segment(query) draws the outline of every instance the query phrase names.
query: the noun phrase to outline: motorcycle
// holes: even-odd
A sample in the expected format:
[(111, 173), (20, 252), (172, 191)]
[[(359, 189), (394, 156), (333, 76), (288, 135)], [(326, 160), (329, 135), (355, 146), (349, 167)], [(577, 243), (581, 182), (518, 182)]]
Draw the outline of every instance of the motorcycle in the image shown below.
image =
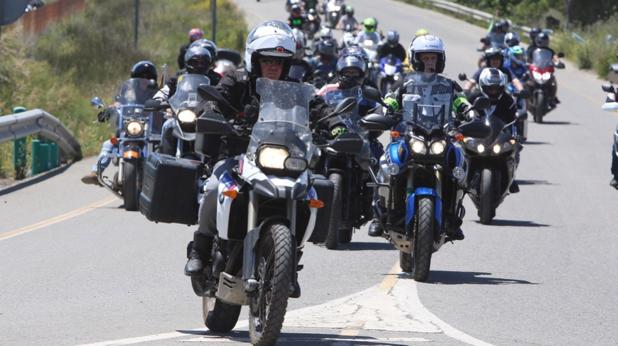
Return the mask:
[(353, 25), (349, 24), (345, 24), (347, 25), (343, 28), (343, 34), (342, 38), (341, 49), (349, 47), (356, 44), (356, 30)]
[[(432, 253), (438, 251), (447, 239), (445, 231), (446, 215), (445, 211), (450, 209), (449, 205), (454, 205), (459, 216), (463, 217), (463, 190), (455, 187), (466, 180), (462, 150), (458, 145), (454, 145), (453, 140), (462, 140), (462, 135), (468, 137), (486, 137), (489, 131), (486, 125), (478, 121), (468, 123), (455, 127), (451, 111), (452, 96), (454, 93), (453, 82), (439, 75), (426, 75), (422, 73), (413, 73), (406, 77), (420, 94), (403, 94), (401, 120), (391, 133), (391, 140), (380, 163), (377, 188), (380, 195), (385, 201), (386, 215), (382, 218), (386, 237), (400, 251), (400, 266), (403, 271), (410, 272), (416, 281), (424, 281), (428, 278)], [(384, 130), (391, 128), (395, 122), (390, 118), (372, 113), (361, 120), (361, 125), (367, 129)], [(469, 111), (488, 107), (490, 102), (487, 98), (479, 97)], [(444, 167), (452, 167), (450, 175)]]
[(491, 108), (486, 111), (485, 121), (491, 129), (491, 134), (483, 139), (465, 138), (463, 143), (464, 153), (468, 166), (466, 185), (469, 195), (477, 209), (481, 224), (490, 224), (495, 216), (495, 211), (509, 193), (509, 188), (514, 179), (516, 169), (518, 164), (517, 155), (521, 146), (517, 139), (517, 131), (512, 131), (514, 126), (520, 119), (508, 124), (493, 114)]
[(403, 76), (403, 62), (398, 58), (392, 55), (389, 55), (380, 59), (379, 66), (380, 66), (377, 79), (377, 84), (383, 97), (388, 92), (389, 92), (393, 84), (400, 80)]
[[(123, 82), (116, 97), (116, 111), (109, 121), (114, 131), (117, 135), (111, 138), (113, 149), (111, 157), (101, 157), (97, 163), (97, 178), (100, 184), (124, 200), (124, 208), (129, 211), (135, 211), (138, 207), (139, 196), (141, 188), (143, 159), (158, 148), (161, 137), (161, 129), (163, 121), (163, 117), (160, 113), (144, 111), (144, 103), (156, 94), (157, 88), (151, 80), (135, 78)], [(112, 178), (104, 175), (103, 160), (111, 159), (111, 161), (118, 169)], [(99, 97), (94, 97), (91, 101), (92, 105), (99, 109), (103, 109), (105, 105)]]
[[(618, 104), (616, 95), (618, 94), (618, 90), (611, 84), (606, 84), (602, 86), (602, 90), (608, 93), (605, 102), (602, 106), (602, 110), (613, 112), (618, 112)], [(612, 162), (618, 162), (618, 125), (614, 132), (614, 136), (612, 155)]]
[(342, 6), (343, 1), (335, 0), (330, 0), (326, 5), (326, 27), (330, 28), (332, 29), (336, 27), (339, 21), (343, 7)]
[[(373, 194), (371, 190), (365, 188), (365, 183), (370, 180), (371, 149), (367, 137), (367, 132), (358, 125), (360, 119), (357, 106), (350, 111), (340, 115), (333, 120), (346, 128), (346, 133), (338, 136), (332, 140), (323, 140), (320, 148), (323, 154), (316, 171), (323, 173), (334, 185), (331, 218), (325, 242), (326, 249), (336, 249), (339, 243), (347, 243), (351, 241), (354, 229), (358, 229), (372, 217), (371, 203)], [(358, 103), (362, 98), (362, 89), (358, 87), (346, 89), (339, 89), (329, 92), (324, 95), (325, 102), (330, 105), (336, 105), (348, 98), (353, 99)], [(327, 133), (324, 137), (329, 138), (331, 133)]]
[[(536, 48), (532, 54), (532, 61), (529, 67), (531, 77), (528, 82), (529, 89), (531, 90), (531, 97), (528, 99), (527, 106), (533, 115), (533, 120), (538, 123), (542, 123), (545, 115), (555, 107), (556, 97), (555, 93), (556, 87), (556, 82), (554, 74), (555, 68), (559, 69), (564, 68), (564, 63), (561, 62), (554, 64), (553, 59), (553, 51), (546, 48)], [(565, 55), (559, 52), (558, 56), (562, 57)]]
[[(309, 103), (315, 88), (306, 84), (270, 80), (261, 78), (256, 81), (256, 90), (260, 97), (259, 120), (253, 125), (247, 152), (239, 157), (237, 166), (221, 175), (219, 186), (216, 223), (218, 234), (215, 238), (211, 263), (205, 264), (204, 276), (191, 277), (194, 291), (203, 297), (203, 314), (206, 326), (214, 332), (228, 332), (236, 325), (242, 305), (249, 305), (249, 334), (253, 345), (270, 345), (275, 343), (280, 333), (289, 297), (298, 297), (297, 274), (303, 246), (313, 233), (318, 208), (325, 206), (315, 189), (314, 176), (308, 168), (316, 151), (309, 126)], [(197, 131), (228, 136), (247, 136), (234, 128), (220, 115), (208, 113), (198, 119)], [(200, 87), (200, 93), (208, 100), (216, 101), (223, 111), (237, 112), (213, 86)]]

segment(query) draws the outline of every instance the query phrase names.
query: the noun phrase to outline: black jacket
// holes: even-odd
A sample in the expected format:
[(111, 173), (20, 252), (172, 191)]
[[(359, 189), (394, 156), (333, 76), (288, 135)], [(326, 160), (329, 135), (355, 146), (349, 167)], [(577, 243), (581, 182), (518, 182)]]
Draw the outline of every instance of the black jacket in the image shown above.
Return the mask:
[[(517, 104), (513, 97), (505, 92), (499, 100), (495, 104), (495, 109), (493, 115), (499, 118), (506, 124), (512, 122), (516, 119), (517, 109)], [(469, 99), (472, 104), (479, 96), (484, 95), (478, 90), (470, 95)]]
[(380, 59), (387, 56), (391, 54), (398, 58), (403, 62), (406, 58), (406, 51), (404, 47), (400, 44), (398, 44), (394, 47), (392, 47), (388, 44), (386, 43), (382, 43), (378, 46), (377, 51), (377, 55), (379, 60)]

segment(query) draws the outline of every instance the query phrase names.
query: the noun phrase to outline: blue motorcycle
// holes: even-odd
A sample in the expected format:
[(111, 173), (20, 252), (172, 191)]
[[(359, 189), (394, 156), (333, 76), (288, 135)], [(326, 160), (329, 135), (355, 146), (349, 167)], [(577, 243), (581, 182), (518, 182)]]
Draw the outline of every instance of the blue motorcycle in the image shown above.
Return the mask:
[(388, 56), (381, 58), (379, 62), (379, 69), (377, 78), (376, 83), (380, 91), (383, 96), (390, 91), (393, 84), (400, 80), (403, 76), (403, 64), (402, 60), (398, 58), (393, 55), (388, 55)]

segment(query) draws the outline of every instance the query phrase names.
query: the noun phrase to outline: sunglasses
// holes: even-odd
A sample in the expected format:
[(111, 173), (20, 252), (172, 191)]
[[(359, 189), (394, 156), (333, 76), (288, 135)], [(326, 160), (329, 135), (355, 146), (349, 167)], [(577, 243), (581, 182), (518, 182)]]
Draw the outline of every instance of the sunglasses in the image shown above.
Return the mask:
[(282, 59), (272, 58), (263, 58), (259, 59), (259, 61), (261, 64), (268, 65), (279, 65), (283, 64), (283, 60)]

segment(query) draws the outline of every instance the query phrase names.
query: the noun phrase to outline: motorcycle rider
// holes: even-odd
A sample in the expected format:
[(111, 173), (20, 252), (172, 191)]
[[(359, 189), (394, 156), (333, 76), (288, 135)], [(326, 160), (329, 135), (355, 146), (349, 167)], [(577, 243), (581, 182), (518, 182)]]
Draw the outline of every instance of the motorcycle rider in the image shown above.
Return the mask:
[(309, 63), (313, 69), (316, 82), (320, 79), (325, 83), (329, 81), (329, 76), (332, 75), (333, 77), (336, 72), (337, 54), (337, 41), (333, 38), (325, 38), (318, 43), (317, 50), (317, 56), (309, 60)]
[(355, 43), (361, 45), (365, 40), (372, 40), (376, 45), (381, 41), (380, 35), (376, 32), (378, 23), (376, 19), (372, 17), (369, 17), (363, 20), (363, 30), (357, 35)]
[(406, 59), (406, 51), (404, 47), (399, 43), (399, 33), (394, 30), (387, 32), (386, 39), (378, 45), (377, 52), (377, 57), (378, 61), (383, 58), (389, 55), (392, 55), (401, 60), (402, 64)]
[(526, 50), (527, 61), (529, 62), (531, 61), (532, 53), (537, 47), (536, 44), (536, 36), (543, 31), (541, 29), (537, 27), (532, 27), (528, 34), (530, 42), (530, 43)]
[[(609, 184), (612, 188), (618, 189), (618, 158), (617, 154), (618, 150), (617, 143), (618, 143), (618, 139), (614, 134), (614, 142), (612, 145), (612, 155), (611, 153), (612, 158), (611, 169), (612, 178)], [(608, 92), (603, 109), (604, 108), (605, 110), (605, 106), (612, 106), (608, 110), (614, 110), (615, 108), (613, 106), (618, 100), (616, 91)], [(618, 125), (615, 131), (615, 133), (618, 133)]]
[(519, 35), (515, 32), (509, 32), (505, 35), (504, 42), (504, 43), (507, 48), (515, 46), (520, 44), (520, 39)]
[[(156, 88), (157, 78), (157, 72), (156, 67), (152, 62), (145, 60), (138, 62), (132, 66), (130, 73), (130, 78), (137, 78), (150, 80), (153, 88)], [(100, 154), (98, 155), (97, 162), (101, 160), (101, 169), (103, 170), (108, 167), (112, 159), (108, 156), (112, 154), (114, 145), (112, 144), (111, 140), (107, 140), (102, 143)], [(119, 104), (115, 102), (97, 114), (97, 120), (102, 123), (107, 121), (115, 115), (118, 109)], [(90, 172), (81, 178), (81, 181), (86, 184), (99, 185), (97, 174), (97, 163), (95, 163), (91, 168)], [(117, 132), (115, 136), (119, 136)], [(115, 130), (118, 132), (119, 129)]]
[(302, 9), (300, 5), (301, 4), (293, 4), (290, 11), (290, 15), (288, 18), (288, 25), (292, 28), (296, 28), (302, 30), (304, 27), (306, 22), (306, 18), (302, 13)]
[(203, 38), (204, 34), (202, 30), (199, 28), (192, 28), (188, 33), (189, 43), (185, 44), (186, 45), (181, 46), (177, 60), (178, 66), (181, 70), (185, 68), (184, 57), (189, 46), (194, 42), (198, 40)]
[[(446, 57), (444, 46), (442, 41), (439, 37), (432, 35), (422, 35), (414, 39), (410, 46), (409, 58), (415, 71), (427, 74), (430, 76), (444, 72)], [(449, 240), (460, 240), (464, 239), (464, 235), (461, 229), (462, 220), (459, 216), (458, 208), (463, 207), (457, 205), (455, 198), (447, 198), (444, 199), (450, 203), (444, 206), (446, 217), (446, 222), (445, 229), (448, 236)], [(402, 98), (405, 93), (417, 93), (414, 91), (415, 85), (412, 83), (404, 83), (392, 93), (383, 101), (390, 106), (388, 113), (397, 112), (402, 104)], [(463, 95), (454, 94), (453, 97), (452, 110), (455, 114), (457, 118), (462, 118), (470, 104)], [(383, 232), (383, 226), (380, 218), (374, 217), (369, 226), (369, 235), (374, 237), (381, 236)], [(457, 183), (453, 182), (450, 187), (445, 193), (446, 196), (455, 196), (457, 192), (461, 188)], [(380, 200), (374, 200), (374, 209), (384, 210)], [(453, 80), (453, 91), (460, 92), (462, 88)], [(376, 211), (376, 216), (383, 213)]]
[[(295, 41), (291, 30), (287, 24), (277, 20), (272, 20), (261, 23), (249, 33), (246, 43), (244, 60), (246, 66), (235, 73), (226, 74), (216, 87), (225, 99), (236, 108), (241, 110), (240, 115), (222, 114), (228, 119), (234, 119), (251, 126), (256, 122), (259, 109), (259, 96), (255, 91), (257, 78), (266, 78), (274, 80), (287, 80), (288, 71), (295, 51)], [(194, 234), (194, 240), (189, 243), (187, 250), (188, 261), (185, 267), (185, 275), (200, 275), (205, 264), (209, 262), (214, 238), (217, 232), (216, 225), (216, 212), (219, 178), (224, 173), (237, 165), (236, 156), (245, 152), (249, 142), (249, 138), (233, 137), (226, 137), (221, 148), (218, 162), (213, 168), (213, 173), (208, 179), (204, 187), (204, 195), (200, 202), (198, 230)], [(210, 112), (220, 113), (219, 106), (206, 103), (202, 114)], [(300, 296), (300, 289), (295, 281), (295, 292), (292, 296)], [(323, 114), (312, 111), (312, 119), (320, 118)]]
[(467, 80), (463, 90), (469, 91), (478, 84), (480, 75), (484, 68), (486, 67), (497, 68), (505, 75), (509, 83), (512, 83), (517, 93), (523, 96), (528, 96), (521, 81), (514, 75), (512, 71), (504, 67), (504, 57), (503, 52), (500, 48), (492, 47), (486, 50), (484, 54), (485, 67), (481, 67), (474, 74), (471, 79)]
[(338, 29), (342, 30), (350, 27), (354, 31), (358, 30), (359, 26), (359, 24), (357, 20), (354, 16), (354, 8), (350, 5), (346, 5), (343, 12), (344, 14), (340, 19), (337, 25), (336, 24), (336, 29)]
[(510, 21), (506, 19), (500, 19), (493, 23), (489, 31), (482, 41), (482, 46), (480, 51), (484, 51), (491, 47), (491, 42), (498, 42), (502, 43), (506, 34), (510, 31)]
[(312, 67), (307, 60), (304, 59), (305, 47), (306, 41), (304, 33), (298, 29), (294, 28), (292, 31), (295, 38), (296, 44), (296, 51), (290, 68), (289, 75), (289, 79), (305, 82), (309, 81), (312, 77), (313, 71)]
[(309, 37), (312, 38), (315, 33), (320, 30), (321, 24), (321, 20), (315, 8), (309, 8), (307, 14), (306, 30)]

